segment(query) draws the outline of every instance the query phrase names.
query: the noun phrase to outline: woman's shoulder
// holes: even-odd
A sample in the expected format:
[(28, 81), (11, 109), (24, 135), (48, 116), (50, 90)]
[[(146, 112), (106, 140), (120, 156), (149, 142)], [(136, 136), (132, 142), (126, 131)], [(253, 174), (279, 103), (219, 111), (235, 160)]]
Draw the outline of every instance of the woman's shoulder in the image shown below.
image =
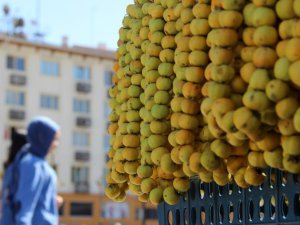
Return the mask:
[(42, 167), (45, 162), (45, 160), (32, 154), (33, 153), (28, 152), (27, 154), (26, 152), (26, 156), (25, 154), (20, 161), (20, 166), (22, 167), (35, 168)]

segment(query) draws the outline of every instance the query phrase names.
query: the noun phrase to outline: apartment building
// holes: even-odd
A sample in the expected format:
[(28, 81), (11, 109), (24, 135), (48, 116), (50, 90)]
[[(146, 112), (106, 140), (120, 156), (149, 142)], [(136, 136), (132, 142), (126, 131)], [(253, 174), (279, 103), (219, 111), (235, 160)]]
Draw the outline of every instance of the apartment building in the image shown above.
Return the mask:
[[(156, 217), (156, 210), (152, 206), (140, 204), (135, 197), (129, 196), (127, 202), (122, 205), (111, 202), (104, 195), (106, 154), (109, 148), (109, 137), (107, 132), (108, 118), (110, 111), (108, 104), (108, 90), (112, 83), (111, 79), (113, 74), (112, 68), (115, 60), (113, 51), (94, 48), (55, 46), (43, 43), (35, 43), (22, 39), (0, 35), (0, 140), (1, 146), (0, 165), (6, 160), (8, 147), (10, 143), (10, 131), (12, 127), (25, 129), (31, 118), (40, 115), (48, 116), (56, 121), (61, 127), (62, 134), (59, 148), (53, 154), (48, 157), (48, 161), (55, 169), (58, 175), (58, 190), (65, 200), (65, 206), (60, 210), (61, 216), (61, 224), (67, 225), (96, 224), (109, 224), (120, 221), (124, 224), (157, 224), (156, 220), (150, 220)], [(4, 172), (1, 165), (0, 174)]]
[(0, 135), (0, 142), (5, 144), (1, 146), (0, 163), (5, 160), (7, 148), (9, 144), (8, 135), (11, 127), (25, 128), (32, 117), (39, 115), (49, 116), (60, 124), (62, 133), (61, 144), (55, 153), (49, 157), (49, 161), (56, 169), (58, 176), (58, 191), (66, 193), (79, 192), (97, 194), (103, 191), (105, 181), (104, 176), (105, 154), (109, 146), (108, 136), (106, 130), (109, 111), (107, 90), (111, 84), (112, 68), (114, 61), (114, 52), (101, 49), (91, 49), (79, 47), (53, 46), (39, 43), (31, 43), (25, 40), (0, 35), (0, 132), (4, 135)]

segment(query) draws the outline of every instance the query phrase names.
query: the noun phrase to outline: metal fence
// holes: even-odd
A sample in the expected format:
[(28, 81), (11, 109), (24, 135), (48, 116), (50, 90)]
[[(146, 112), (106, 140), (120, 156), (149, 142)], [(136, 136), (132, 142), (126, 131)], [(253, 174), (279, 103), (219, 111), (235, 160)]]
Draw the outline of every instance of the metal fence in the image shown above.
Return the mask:
[(230, 225), (248, 225), (252, 224), (267, 225), (300, 225), (300, 183), (295, 175), (289, 174), (278, 170), (270, 169), (265, 172), (268, 178), (260, 187), (250, 187), (246, 189), (241, 189), (234, 183), (223, 186), (219, 186), (214, 183), (203, 183), (197, 179), (191, 179), (191, 188), (185, 195), (181, 197), (180, 201), (177, 205), (171, 206), (165, 203), (161, 203), (158, 207), (158, 211), (159, 225)]

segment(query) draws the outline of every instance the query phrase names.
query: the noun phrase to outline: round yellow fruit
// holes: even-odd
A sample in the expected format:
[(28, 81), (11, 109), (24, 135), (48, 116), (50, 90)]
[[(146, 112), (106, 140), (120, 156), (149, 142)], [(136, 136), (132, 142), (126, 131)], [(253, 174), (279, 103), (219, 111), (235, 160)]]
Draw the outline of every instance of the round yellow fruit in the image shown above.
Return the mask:
[(253, 110), (259, 111), (263, 111), (270, 107), (271, 103), (264, 92), (260, 91), (248, 91), (244, 94), (243, 98), (243, 102), (245, 106)]
[(163, 198), (166, 203), (170, 205), (174, 205), (178, 203), (179, 201), (179, 195), (174, 188), (175, 187), (166, 187), (168, 188), (164, 189), (163, 194)]
[(265, 47), (259, 47), (254, 51), (253, 58), (253, 63), (256, 67), (263, 68), (272, 68), (274, 65), (277, 59), (277, 55), (275, 50), (271, 48)]
[(253, 40), (256, 46), (274, 46), (277, 42), (278, 38), (278, 34), (276, 28), (272, 26), (259, 26), (255, 31), (253, 36)]
[(194, 19), (191, 21), (190, 30), (191, 28), (191, 33), (196, 36), (198, 35), (202, 36), (200, 35), (207, 35), (210, 30), (209, 23), (208, 25), (208, 20), (206, 19)]
[(283, 20), (290, 19), (294, 17), (295, 17), (295, 13), (293, 7), (294, 0), (279, 0), (276, 5), (276, 12), (279, 18)]
[(219, 14), (219, 23), (221, 27), (226, 28), (231, 28), (235, 29), (241, 26), (241, 25), (243, 21), (243, 17), (241, 13), (237, 11), (233, 10), (222, 10)]
[(238, 33), (231, 29), (224, 28), (220, 29), (214, 29), (209, 32), (207, 36), (207, 42), (208, 46), (209, 46), (228, 47), (236, 45), (238, 41)]
[(177, 165), (173, 162), (170, 154), (164, 154), (161, 158), (161, 160), (160, 165), (162, 170), (167, 173), (172, 173), (176, 171), (177, 169)]
[(290, 65), (288, 72), (289, 76), (290, 79), (292, 83), (298, 87), (300, 87), (299, 68), (300, 70), (300, 60), (297, 61)]
[(189, 41), (188, 45), (189, 43), (189, 48), (191, 51), (200, 50), (205, 50), (207, 49), (206, 38), (202, 36), (194, 36), (190, 37)]
[(190, 187), (190, 182), (188, 178), (175, 178), (173, 181), (173, 186), (176, 191), (183, 193), (188, 191)]
[[(289, 70), (291, 63), (286, 57), (282, 57), (277, 60), (274, 66), (274, 76), (278, 79), (285, 81), (289, 81), (290, 79), (289, 74)], [(300, 86), (300, 81), (299, 84)]]
[(283, 150), (285, 154), (293, 155), (295, 156), (300, 155), (300, 150), (299, 145), (300, 147), (300, 141), (299, 136), (295, 135), (293, 136), (282, 136), (281, 138), (281, 142)]
[(157, 185), (156, 181), (154, 179), (150, 178), (146, 178), (142, 180), (140, 187), (142, 192), (147, 194), (151, 192), (151, 190), (153, 190)]
[(161, 187), (157, 187), (151, 190), (149, 195), (149, 199), (152, 204), (157, 205), (163, 201), (163, 189)]
[(252, 16), (252, 24), (256, 27), (267, 25), (272, 26), (276, 24), (276, 14), (274, 10), (270, 8), (266, 7), (257, 7), (253, 13)]
[(180, 147), (178, 156), (179, 158), (182, 163), (186, 163), (188, 162), (191, 155), (194, 151), (194, 147), (191, 145), (184, 145)]
[(211, 9), (209, 5), (208, 4), (204, 4), (199, 2), (193, 6), (193, 15), (197, 18), (208, 18), (209, 14), (211, 13)]
[(209, 57), (211, 61), (212, 61), (214, 65), (219, 66), (217, 65), (230, 64), (234, 56), (233, 50), (219, 47), (211, 47), (209, 51)]
[(215, 140), (211, 143), (211, 151), (213, 151), (218, 157), (226, 159), (227, 158), (231, 155), (231, 146), (224, 141), (219, 139)]
[(218, 66), (212, 66), (211, 71), (211, 77), (214, 81), (222, 83), (224, 82), (228, 82), (234, 77), (235, 73), (235, 71), (233, 67), (228, 65), (220, 65)]
[(183, 86), (182, 88), (182, 92), (184, 96), (184, 97), (189, 98), (200, 98), (201, 96), (201, 85), (190, 82), (186, 82)]
[(191, 144), (195, 141), (195, 136), (193, 132), (188, 130), (178, 130), (175, 135), (175, 140), (178, 145), (182, 145)]
[(273, 168), (282, 169), (283, 167), (283, 153), (281, 148), (277, 148), (272, 151), (265, 151), (264, 154), (264, 158), (267, 165)]
[(291, 38), (287, 44), (285, 53), (288, 60), (293, 61), (295, 61), (300, 60), (300, 54), (298, 50), (300, 47), (300, 38), (292, 38), (292, 40)]
[[(182, 98), (179, 105), (177, 105), (181, 108), (177, 111), (181, 111), (180, 110), (184, 113), (188, 114), (195, 115), (199, 113), (200, 107), (199, 102), (194, 100), (183, 98)], [(174, 106), (172, 109), (173, 110)]]
[(182, 113), (180, 117), (180, 120), (178, 122), (179, 127), (182, 129), (193, 130), (197, 128), (198, 128), (199, 124), (199, 120), (197, 116), (196, 116), (185, 114)]
[(240, 72), (242, 79), (247, 83), (249, 83), (250, 80), (254, 71), (256, 70), (256, 68), (252, 62), (251, 62), (244, 64), (241, 69)]
[(140, 165), (140, 163), (137, 159), (137, 161), (126, 161), (124, 165), (124, 171), (128, 174), (132, 175), (137, 174), (137, 170)]
[(287, 119), (293, 116), (295, 112), (296, 112), (299, 106), (299, 103), (297, 99), (293, 97), (288, 97), (278, 102), (275, 107), (276, 112), (279, 118), (283, 119)]
[(296, 116), (298, 113), (298, 109), (294, 115), (293, 120), (292, 118), (284, 120), (279, 120), (278, 123), (278, 127), (279, 131), (282, 135), (287, 136), (295, 134), (297, 132), (297, 128), (299, 129), (299, 127), (297, 127), (296, 129), (295, 125), (299, 126), (297, 122)]
[(251, 167), (247, 167), (247, 169), (245, 171), (244, 178), (246, 182), (247, 183), (254, 186), (258, 186), (262, 184), (263, 184), (264, 180), (265, 180), (266, 176), (260, 172), (258, 172), (255, 168)]
[(186, 69), (184, 71), (184, 75), (187, 81), (197, 83), (201, 83), (204, 79), (204, 71), (201, 67), (197, 67), (193, 66), (195, 67), (186, 67)]
[(272, 102), (277, 102), (283, 99), (288, 96), (290, 89), (289, 85), (286, 83), (278, 79), (274, 79), (269, 82), (266, 87), (266, 94), (270, 100), (274, 101)]
[(280, 145), (280, 135), (274, 132), (268, 132), (262, 139), (256, 142), (255, 143), (258, 148), (263, 151), (270, 151), (274, 149)]
[(245, 180), (245, 175), (246, 167), (242, 167), (241, 169), (240, 167), (234, 175), (234, 179), (237, 185), (242, 188), (246, 188), (250, 186), (249, 185)]
[(109, 184), (105, 189), (105, 193), (108, 198), (113, 199), (117, 197), (119, 194), (120, 196), (120, 189), (118, 185), (116, 184)]
[(207, 170), (212, 172), (214, 170), (218, 168), (220, 162), (218, 161), (220, 160), (215, 154), (215, 153), (209, 150), (206, 150), (202, 152), (200, 161), (203, 167)]

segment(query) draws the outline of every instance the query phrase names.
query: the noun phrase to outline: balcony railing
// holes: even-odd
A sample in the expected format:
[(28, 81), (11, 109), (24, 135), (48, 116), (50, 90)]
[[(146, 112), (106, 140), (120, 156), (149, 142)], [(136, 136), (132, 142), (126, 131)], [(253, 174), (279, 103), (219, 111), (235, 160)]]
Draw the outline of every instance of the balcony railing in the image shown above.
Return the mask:
[(26, 85), (26, 81), (27, 81), (25, 76), (18, 75), (12, 74), (10, 77), (10, 84), (20, 86), (22, 86)]
[(87, 127), (85, 128), (91, 127), (91, 119), (89, 118), (82, 117), (78, 117), (76, 120), (76, 125), (80, 127)]
[(12, 109), (9, 111), (9, 118), (15, 120), (24, 120), (25, 118), (25, 111), (20, 110), (16, 110)]
[(76, 193), (89, 193), (90, 188), (88, 183), (84, 182), (76, 182), (78, 183), (74, 183), (74, 188)]
[(91, 91), (91, 84), (87, 83), (79, 82), (76, 84), (76, 88), (77, 92), (86, 93), (90, 93)]
[(78, 161), (88, 162), (90, 159), (90, 154), (91, 153), (87, 152), (76, 151), (75, 154), (75, 160)]

